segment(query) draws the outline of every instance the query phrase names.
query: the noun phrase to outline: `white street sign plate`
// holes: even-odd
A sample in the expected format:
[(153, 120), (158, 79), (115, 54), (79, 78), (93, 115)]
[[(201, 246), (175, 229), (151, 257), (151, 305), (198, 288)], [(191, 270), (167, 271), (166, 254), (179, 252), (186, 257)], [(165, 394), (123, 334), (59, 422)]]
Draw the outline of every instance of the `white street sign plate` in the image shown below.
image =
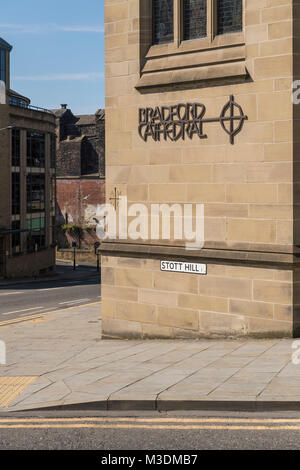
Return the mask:
[(182, 273), (193, 274), (206, 275), (207, 273), (207, 266), (206, 264), (196, 263), (187, 262), (165, 261), (161, 261), (161, 271), (172, 272)]

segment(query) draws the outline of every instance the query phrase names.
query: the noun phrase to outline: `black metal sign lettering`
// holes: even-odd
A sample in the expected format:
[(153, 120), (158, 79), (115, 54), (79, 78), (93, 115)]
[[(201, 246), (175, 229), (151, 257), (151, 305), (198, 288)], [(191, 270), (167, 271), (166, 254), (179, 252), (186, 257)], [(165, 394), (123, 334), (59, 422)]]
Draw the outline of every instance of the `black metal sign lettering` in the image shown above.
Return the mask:
[(229, 135), (232, 146), (235, 142), (235, 138), (241, 131), (245, 122), (248, 118), (243, 112), (241, 106), (236, 103), (232, 94), (229, 101), (223, 108), (218, 118), (205, 118), (206, 108), (203, 104), (197, 103), (177, 104), (179, 105), (157, 107), (153, 109), (149, 107), (139, 109), (139, 135), (146, 143), (149, 137), (157, 142), (164, 140), (169, 140), (175, 142), (180, 139), (185, 140), (186, 138), (193, 139), (195, 134), (201, 139), (207, 138), (207, 134), (205, 134), (203, 128), (205, 123), (219, 122), (224, 130)]

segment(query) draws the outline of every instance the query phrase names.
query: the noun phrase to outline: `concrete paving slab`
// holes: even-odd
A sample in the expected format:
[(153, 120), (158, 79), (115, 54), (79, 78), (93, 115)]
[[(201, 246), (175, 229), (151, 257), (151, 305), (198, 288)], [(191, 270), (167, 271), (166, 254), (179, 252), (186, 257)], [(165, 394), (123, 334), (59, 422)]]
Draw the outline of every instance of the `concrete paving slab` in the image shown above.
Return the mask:
[(0, 328), (0, 339), (6, 342), (8, 355), (7, 366), (0, 366), (0, 377), (37, 376), (37, 380), (19, 395), (5, 411), (70, 407), (72, 409), (124, 410), (221, 409), (227, 410), (282, 409), (300, 409), (300, 366), (292, 364), (292, 339), (255, 340), (251, 339), (233, 340), (205, 340), (179, 341), (163, 340), (139, 341), (101, 340), (99, 331), (92, 322), (99, 320), (100, 304), (88, 306), (80, 306), (70, 311), (66, 310), (49, 314), (47, 322), (37, 323), (30, 321), (16, 323)]
[(26, 397), (24, 397), (23, 402), (19, 402), (19, 404), (22, 403), (26, 406), (31, 405), (35, 405), (38, 403), (53, 401), (59, 401), (63, 400), (66, 396), (70, 394), (70, 390), (63, 381), (53, 383), (48, 386), (41, 389), (31, 394)]
[(81, 373), (64, 378), (64, 381), (68, 387), (72, 390), (78, 390), (76, 389), (81, 388), (84, 386), (92, 384), (98, 381), (99, 380), (106, 378), (112, 375), (112, 372), (98, 371), (92, 371), (82, 372), (81, 370)]
[(211, 393), (225, 394), (224, 395), (224, 396), (228, 394), (235, 394), (237, 393), (241, 395), (241, 397), (245, 395), (257, 396), (265, 389), (266, 385), (265, 383), (246, 383), (240, 384), (242, 383), (235, 384), (226, 382), (219, 386), (218, 387), (216, 391)]

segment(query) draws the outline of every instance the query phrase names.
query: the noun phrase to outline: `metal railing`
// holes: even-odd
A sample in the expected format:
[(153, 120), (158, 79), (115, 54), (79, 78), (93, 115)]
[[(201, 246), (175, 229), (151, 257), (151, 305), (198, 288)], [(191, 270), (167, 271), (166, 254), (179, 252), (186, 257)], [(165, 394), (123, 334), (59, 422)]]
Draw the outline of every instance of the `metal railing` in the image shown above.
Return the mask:
[(32, 110), (47, 113), (53, 115), (55, 114), (51, 111), (44, 108), (42, 108), (23, 103), (14, 102), (14, 101), (10, 99), (9, 101), (9, 105), (14, 106), (20, 108)]

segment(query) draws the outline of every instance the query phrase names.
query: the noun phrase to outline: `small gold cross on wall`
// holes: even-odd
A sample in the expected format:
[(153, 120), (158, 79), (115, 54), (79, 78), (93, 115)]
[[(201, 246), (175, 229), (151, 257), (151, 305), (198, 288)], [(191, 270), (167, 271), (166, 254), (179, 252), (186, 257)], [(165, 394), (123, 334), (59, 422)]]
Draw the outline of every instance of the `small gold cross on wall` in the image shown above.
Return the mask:
[(110, 201), (113, 201), (115, 209), (116, 210), (118, 206), (118, 204), (120, 200), (120, 195), (122, 194), (119, 194), (117, 189), (115, 186), (114, 191), (114, 197), (109, 198)]

